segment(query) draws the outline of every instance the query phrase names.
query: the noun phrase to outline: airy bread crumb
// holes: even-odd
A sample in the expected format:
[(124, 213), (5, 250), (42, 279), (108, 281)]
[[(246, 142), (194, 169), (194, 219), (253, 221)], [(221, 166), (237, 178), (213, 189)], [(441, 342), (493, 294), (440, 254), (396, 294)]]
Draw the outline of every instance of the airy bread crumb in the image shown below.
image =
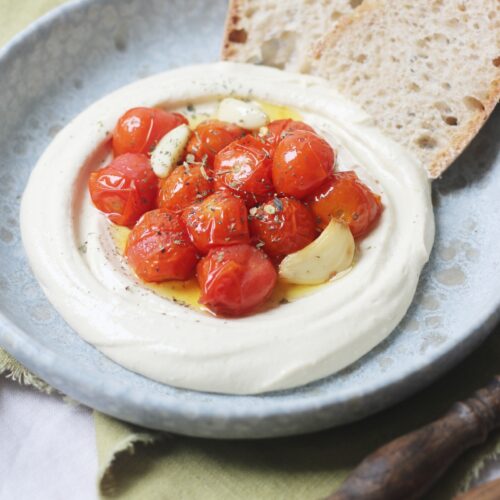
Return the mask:
[(231, 0), (227, 17), (225, 39), (222, 57), (228, 60), (266, 65), (297, 72), (308, 72), (314, 45), (323, 35), (332, 29), (343, 15), (352, 11), (363, 0)]
[(362, 6), (349, 16), (345, 16), (334, 30), (320, 41), (316, 50), (317, 61), (313, 64), (312, 73), (328, 78), (343, 93), (364, 107), (375, 119), (378, 126), (417, 156), (433, 178), (438, 177), (473, 138), (498, 102), (500, 91), (500, 2), (496, 0), (407, 0), (366, 0)]

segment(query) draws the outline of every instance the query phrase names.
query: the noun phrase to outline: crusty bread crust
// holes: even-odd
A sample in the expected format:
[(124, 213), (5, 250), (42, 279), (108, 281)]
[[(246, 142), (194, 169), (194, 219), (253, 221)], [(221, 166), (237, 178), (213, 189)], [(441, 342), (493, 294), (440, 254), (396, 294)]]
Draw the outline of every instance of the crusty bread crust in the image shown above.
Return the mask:
[(454, 161), (470, 143), (480, 130), (491, 114), (500, 100), (500, 79), (496, 79), (492, 83), (487, 99), (482, 101), (484, 105), (484, 111), (477, 113), (477, 116), (471, 119), (460, 135), (453, 140), (449, 145), (448, 149), (440, 151), (435, 157), (433, 161), (427, 168), (432, 179), (438, 178)]
[(241, 19), (241, 3), (237, 0), (230, 0), (229, 3), (225, 22), (223, 43), (221, 56), (223, 60), (229, 60), (234, 56), (235, 50), (234, 43), (243, 43), (239, 37), (240, 41), (236, 41), (240, 30), (239, 23)]

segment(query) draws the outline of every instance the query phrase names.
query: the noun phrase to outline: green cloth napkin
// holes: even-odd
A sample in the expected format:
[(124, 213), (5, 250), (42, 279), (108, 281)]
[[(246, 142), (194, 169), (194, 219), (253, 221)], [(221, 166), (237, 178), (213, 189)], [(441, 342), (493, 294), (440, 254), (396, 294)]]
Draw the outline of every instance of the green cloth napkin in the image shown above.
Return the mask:
[[(323, 497), (335, 489), (358, 462), (379, 446), (393, 438), (427, 423), (440, 415), (455, 401), (466, 397), (476, 389), (487, 383), (495, 374), (500, 373), (500, 329), (497, 329), (483, 346), (452, 372), (432, 386), (411, 399), (391, 409), (354, 424), (308, 436), (258, 441), (213, 441), (175, 436), (148, 431), (94, 412), (99, 465), (98, 487), (102, 498), (163, 500), (168, 499), (202, 499), (207, 500), (244, 499), (314, 499)], [(490, 458), (500, 456), (500, 431), (490, 436), (486, 443), (467, 452), (448, 472), (426, 498), (433, 500), (447, 500), (468, 487)], [(66, 0), (0, 0), (0, 46), (34, 19)], [(6, 353), (0, 349), (0, 373), (46, 392), (53, 391), (47, 384), (28, 372)]]
[(0, 48), (11, 38), (33, 21), (45, 13), (50, 9), (55, 7), (67, 1), (68, 0), (0, 0)]

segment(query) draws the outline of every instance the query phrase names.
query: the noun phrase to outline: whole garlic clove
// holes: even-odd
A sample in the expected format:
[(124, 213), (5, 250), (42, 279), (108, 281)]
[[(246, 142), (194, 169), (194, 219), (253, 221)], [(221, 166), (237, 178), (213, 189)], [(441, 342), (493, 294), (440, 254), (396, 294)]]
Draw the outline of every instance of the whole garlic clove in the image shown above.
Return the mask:
[(166, 178), (176, 166), (181, 158), (189, 140), (191, 134), (191, 130), (188, 125), (183, 124), (169, 131), (157, 144), (151, 155), (151, 165), (154, 172), (159, 178)]
[(317, 239), (299, 251), (285, 257), (279, 267), (279, 274), (281, 278), (290, 283), (305, 285), (323, 284), (336, 274), (346, 270), (352, 265), (355, 252), (355, 242), (349, 227), (342, 222), (332, 219)]
[(269, 117), (256, 102), (246, 102), (239, 99), (231, 98), (225, 98), (219, 104), (217, 116), (219, 120), (236, 124), (241, 127), (248, 130), (257, 130), (269, 123)]

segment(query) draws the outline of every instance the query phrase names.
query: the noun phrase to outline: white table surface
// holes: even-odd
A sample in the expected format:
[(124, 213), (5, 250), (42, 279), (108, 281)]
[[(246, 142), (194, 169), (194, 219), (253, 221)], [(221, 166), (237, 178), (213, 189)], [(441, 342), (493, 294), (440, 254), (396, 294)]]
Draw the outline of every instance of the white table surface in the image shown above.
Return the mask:
[(23, 387), (0, 376), (0, 500), (93, 500), (97, 498), (96, 487), (97, 461), (93, 421), (91, 412), (88, 408), (71, 406), (63, 402), (60, 397), (42, 394), (32, 388)]

